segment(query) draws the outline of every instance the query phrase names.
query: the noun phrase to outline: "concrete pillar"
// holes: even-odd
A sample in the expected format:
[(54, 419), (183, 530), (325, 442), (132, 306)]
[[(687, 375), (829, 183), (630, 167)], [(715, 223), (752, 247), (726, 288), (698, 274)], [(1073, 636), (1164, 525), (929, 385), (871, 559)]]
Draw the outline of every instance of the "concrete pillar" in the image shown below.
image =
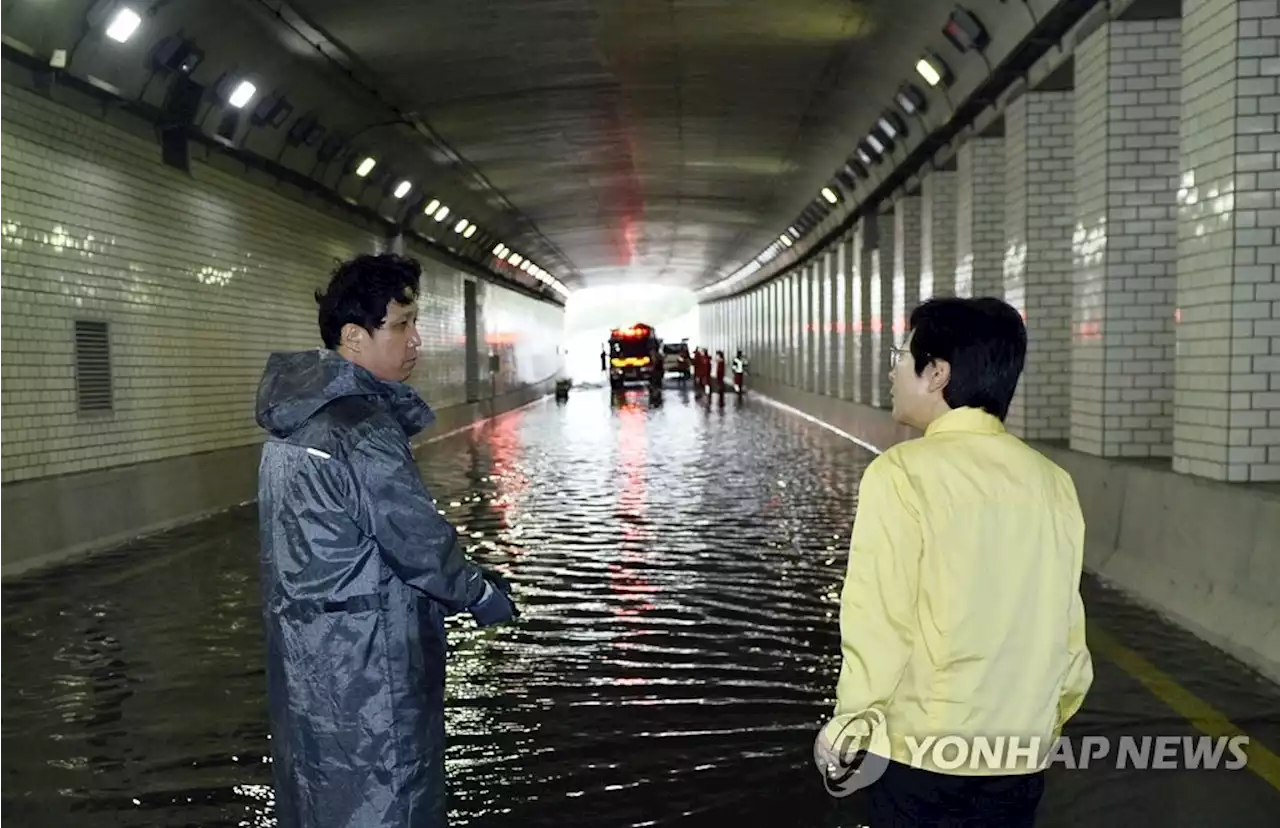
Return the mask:
[(804, 388), (808, 393), (818, 393), (818, 381), (819, 369), (818, 344), (822, 322), (822, 285), (818, 276), (818, 260), (810, 260), (804, 271), (805, 293), (804, 337), (805, 355)]
[(854, 352), (854, 400), (859, 403), (871, 405), (873, 366), (871, 348), (872, 314), (872, 284), (871, 251), (868, 246), (868, 222), (874, 228), (874, 217), (865, 217), (859, 221), (854, 234), (853, 248), (855, 261), (854, 282), (855, 303), (854, 330), (855, 343)]
[(934, 296), (949, 296), (955, 293), (956, 191), (956, 175), (954, 171), (936, 170), (928, 173), (921, 184), (921, 208), (920, 259), (921, 275), (918, 298), (923, 301)]
[(878, 216), (877, 242), (875, 263), (876, 273), (875, 284), (879, 286), (880, 294), (877, 312), (880, 322), (875, 333), (875, 347), (873, 357), (876, 372), (872, 405), (884, 408), (890, 406), (890, 371), (892, 350), (895, 344), (894, 327), (894, 298), (895, 262), (893, 236), (895, 215), (891, 212)]
[(828, 328), (827, 335), (827, 373), (826, 394), (834, 398), (841, 398), (842, 363), (841, 365), (843, 318), (842, 314), (843, 298), (843, 283), (841, 271), (843, 261), (844, 247), (842, 242), (837, 241), (826, 257), (827, 309)]
[(818, 304), (815, 312), (819, 321), (816, 327), (817, 367), (815, 389), (818, 394), (827, 394), (830, 355), (829, 350), (829, 328), (831, 324), (829, 270), (828, 260), (831, 254), (831, 249), (825, 249), (815, 260), (816, 295)]
[(1280, 172), (1280, 4), (1275, 0), (1185, 0), (1182, 6), (1181, 175), (1178, 203), (1176, 370), (1174, 405), (1173, 466), (1176, 471), (1227, 481), (1280, 481)]
[(1010, 104), (1005, 115), (1006, 206), (1004, 276), (1004, 298), (1021, 312), (1028, 328), (1028, 349), (1026, 365), (1006, 423), (1012, 432), (1030, 440), (1067, 440), (1070, 418), (1072, 259), (1072, 233), (1074, 225), (1074, 94), (1069, 91), (1030, 91)]
[(864, 354), (864, 388), (867, 394), (864, 403), (880, 408), (887, 405), (889, 381), (888, 370), (892, 347), (893, 275), (892, 215), (870, 215), (862, 219), (865, 227), (863, 261), (864, 271), (868, 284), (866, 294), (868, 305), (868, 344)]
[(783, 375), (781, 369), (782, 362), (781, 351), (782, 307), (781, 299), (782, 289), (780, 281), (774, 280), (769, 283), (768, 290), (768, 315), (769, 367), (769, 380), (781, 383)]
[(975, 137), (963, 145), (957, 153), (956, 240), (955, 292), (958, 296), (1003, 296), (1004, 223), (1004, 139), (997, 137)]
[(805, 283), (803, 270), (792, 271), (790, 278), (792, 299), (791, 314), (791, 350), (792, 356), (790, 385), (795, 388), (803, 388), (806, 367), (804, 337), (805, 309), (804, 294)]
[(919, 196), (907, 196), (898, 200), (894, 209), (893, 226), (894, 272), (892, 299), (892, 338), (895, 345), (904, 340), (909, 315), (918, 302), (920, 290), (922, 245), (920, 241), (923, 202)]
[(853, 233), (849, 233), (840, 241), (842, 294), (841, 355), (842, 364), (841, 371), (841, 399), (851, 401), (856, 399), (857, 379), (855, 373), (855, 366), (859, 347), (855, 333), (855, 325), (860, 315), (860, 304), (857, 298), (860, 294), (860, 285), (855, 281), (857, 269), (857, 256)]

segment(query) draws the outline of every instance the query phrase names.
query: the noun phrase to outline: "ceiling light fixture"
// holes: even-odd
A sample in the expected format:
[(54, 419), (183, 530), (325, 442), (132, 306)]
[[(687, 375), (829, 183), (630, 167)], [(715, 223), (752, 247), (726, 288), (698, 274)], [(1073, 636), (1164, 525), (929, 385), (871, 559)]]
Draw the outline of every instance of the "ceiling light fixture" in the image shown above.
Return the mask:
[(470, 224), (463, 233), (463, 238), (469, 239), (474, 236), (477, 230), (477, 226), (474, 224)]
[(880, 131), (890, 139), (896, 139), (901, 136), (906, 136), (908, 132), (906, 125), (902, 118), (894, 112), (889, 111), (883, 113), (877, 124)]
[(365, 157), (360, 163), (356, 169), (356, 175), (360, 177), (365, 177), (373, 170), (376, 165), (376, 160), (372, 157)]
[(239, 83), (228, 99), (229, 105), (235, 108), (240, 109), (247, 105), (252, 99), (256, 93), (256, 86), (250, 81), (244, 80)]
[(119, 43), (126, 43), (136, 31), (142, 21), (141, 17), (132, 9), (127, 6), (119, 10), (113, 18), (106, 30), (106, 35)]
[(915, 67), (918, 74), (932, 87), (936, 87), (940, 84), (949, 86), (952, 78), (949, 68), (940, 58), (930, 53), (919, 59)]
[(402, 180), (396, 187), (394, 191), (394, 196), (398, 199), (403, 199), (410, 191), (412, 187), (411, 183), (407, 180)]
[(951, 14), (947, 23), (943, 28), (942, 32), (957, 50), (963, 53), (973, 49), (980, 51), (984, 49), (990, 41), (989, 35), (979, 20), (972, 13), (961, 7), (957, 7)]
[(912, 84), (904, 84), (899, 90), (896, 96), (896, 102), (903, 112), (909, 115), (927, 111), (927, 100), (922, 92)]
[(835, 191), (830, 187), (824, 187), (821, 192), (822, 197), (831, 204), (838, 204), (839, 198)]

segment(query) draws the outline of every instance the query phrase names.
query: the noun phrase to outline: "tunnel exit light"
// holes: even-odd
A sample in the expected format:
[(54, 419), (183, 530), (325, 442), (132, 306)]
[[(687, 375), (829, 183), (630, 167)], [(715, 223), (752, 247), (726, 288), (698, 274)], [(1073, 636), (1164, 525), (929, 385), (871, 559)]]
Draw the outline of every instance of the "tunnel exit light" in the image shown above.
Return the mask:
[(136, 31), (141, 23), (141, 18), (133, 9), (126, 7), (119, 10), (109, 25), (106, 31), (107, 36), (120, 43), (126, 43)]

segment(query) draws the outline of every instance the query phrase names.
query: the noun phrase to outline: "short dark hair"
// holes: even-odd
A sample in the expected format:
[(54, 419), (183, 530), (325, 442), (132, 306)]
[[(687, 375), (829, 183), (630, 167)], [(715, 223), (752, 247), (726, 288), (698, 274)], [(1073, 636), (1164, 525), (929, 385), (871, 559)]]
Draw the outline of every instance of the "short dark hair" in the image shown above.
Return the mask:
[(371, 333), (383, 324), (390, 303), (407, 304), (415, 300), (419, 290), (421, 267), (416, 260), (393, 254), (359, 255), (338, 265), (332, 273), (327, 289), (315, 293), (318, 309), (318, 323), (324, 346), (334, 350), (339, 344), (342, 328), (349, 323), (357, 324)]
[(951, 408), (970, 407), (982, 409), (1003, 421), (1006, 417), (1025, 363), (1027, 336), (1025, 324), (1019, 312), (1001, 299), (990, 297), (977, 298), (943, 297), (928, 300), (916, 307), (910, 316), (909, 330), (913, 332), (910, 343), (916, 374), (920, 375), (934, 359), (946, 360), (950, 367), (950, 378), (943, 392), (944, 399)]

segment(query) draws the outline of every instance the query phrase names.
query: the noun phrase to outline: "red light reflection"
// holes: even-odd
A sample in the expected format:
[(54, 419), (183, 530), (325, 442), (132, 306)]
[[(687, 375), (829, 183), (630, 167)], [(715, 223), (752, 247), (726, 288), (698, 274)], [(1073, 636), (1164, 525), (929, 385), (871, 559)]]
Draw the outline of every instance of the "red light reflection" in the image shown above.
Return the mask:
[[(491, 422), (487, 428), (487, 438), (492, 454), (491, 475), (495, 485), (495, 496), (492, 505), (498, 516), (500, 530), (509, 530), (513, 524), (519, 525), (522, 512), (519, 507), (523, 505), (530, 483), (524, 475), (516, 461), (523, 452), (519, 428), (525, 412), (515, 411)], [(517, 542), (515, 549), (521, 547)]]
[(655, 609), (655, 604), (644, 599), (655, 594), (657, 589), (627, 564), (643, 563), (645, 550), (652, 541), (652, 535), (647, 528), (647, 464), (645, 411), (635, 406), (624, 406), (618, 410), (620, 421), (618, 460), (622, 483), (619, 489), (617, 514), (625, 526), (619, 561), (609, 565), (610, 590), (625, 597), (632, 605), (616, 607), (615, 614), (621, 616), (637, 615)]

